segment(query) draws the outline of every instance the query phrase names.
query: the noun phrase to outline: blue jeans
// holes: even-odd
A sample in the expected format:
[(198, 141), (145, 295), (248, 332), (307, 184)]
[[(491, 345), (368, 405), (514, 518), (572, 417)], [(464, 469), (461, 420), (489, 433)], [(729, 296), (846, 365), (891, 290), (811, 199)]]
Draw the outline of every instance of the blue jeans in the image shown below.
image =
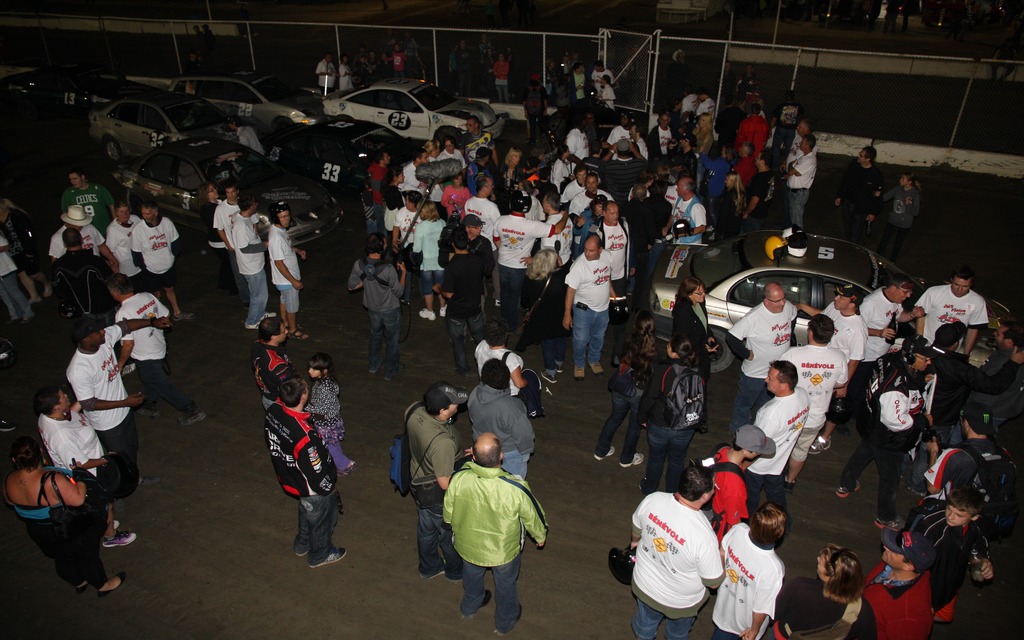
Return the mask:
[(733, 413), (729, 427), (731, 434), (735, 434), (739, 428), (747, 424), (752, 424), (757, 412), (769, 399), (766, 383), (763, 378), (752, 378), (740, 372), (737, 394), (734, 403)]
[(237, 259), (237, 255), (233, 250), (227, 252), (232, 275), (239, 293), (239, 297), (244, 305), (248, 305), (250, 301), (250, 295), (245, 277), (240, 274), (238, 270)]
[(653, 242), (649, 255), (645, 281), (648, 283), (652, 282), (652, 277), (658, 262), (667, 245), (663, 242)]
[(451, 527), (443, 522), (443, 505), (437, 505), (432, 507), (418, 508), (417, 544), (419, 573), (421, 577), (428, 578), (434, 576), (443, 569), (448, 580), (459, 580), (463, 578), (464, 562), (454, 547)]
[[(929, 455), (927, 451), (927, 443), (921, 441), (917, 446), (917, 453), (911, 466), (910, 473), (907, 479), (907, 485), (910, 489), (919, 493), (926, 491), (926, 484), (924, 475), (928, 468)], [(952, 432), (961, 430), (959, 425), (933, 426), (940, 439), (940, 450), (948, 448), (952, 445)]]
[(18, 284), (17, 272), (13, 272), (4, 276), (0, 277), (0, 296), (7, 308), (12, 320), (16, 320), (24, 318), (33, 318), (35, 314), (31, 309), (30, 303), (21, 291)]
[(297, 554), (308, 550), (307, 560), (310, 566), (322, 563), (333, 550), (332, 534), (338, 518), (338, 505), (339, 497), (336, 491), (327, 496), (314, 495), (300, 498), (298, 502), (298, 532), (294, 540), (293, 549)]
[(666, 491), (671, 492), (677, 491), (686, 463), (686, 452), (695, 432), (693, 429), (675, 430), (649, 424), (647, 428), (648, 452), (648, 458), (644, 476), (640, 486), (642, 492), (645, 496), (657, 491), (666, 457), (668, 457), (668, 468), (666, 478)]
[(742, 636), (720, 629), (716, 626), (710, 640), (737, 640)]
[(565, 337), (559, 337), (555, 338), (548, 338), (540, 340), (545, 372), (549, 374), (555, 373), (565, 361), (566, 353), (566, 341)]
[[(400, 367), (399, 338), (401, 319), (401, 312), (400, 307), (385, 311), (368, 311), (370, 323), (369, 358), (369, 371), (374, 374), (380, 367), (383, 359), (385, 366), (385, 376), (392, 377), (397, 375)], [(386, 360), (381, 353), (382, 345), (386, 345)]]
[(138, 374), (144, 386), (145, 398), (144, 406), (151, 409), (155, 407), (159, 399), (163, 398), (179, 412), (190, 414), (199, 409), (192, 400), (175, 387), (170, 378), (164, 370), (164, 359), (156, 360), (135, 360)]
[(612, 410), (601, 431), (594, 454), (604, 457), (610, 449), (612, 440), (617, 430), (628, 413), (629, 419), (624, 445), (620, 454), (620, 463), (627, 464), (631, 462), (634, 456), (641, 429), (638, 420), (638, 411), (642, 394), (639, 390), (631, 399), (615, 391), (611, 392)]
[(760, 230), (763, 226), (765, 221), (759, 218), (749, 217), (741, 222), (741, 233), (748, 233)]
[(631, 624), (632, 631), (638, 640), (654, 640), (657, 635), (658, 628), (663, 620), (666, 620), (665, 636), (667, 640), (688, 640), (690, 630), (695, 622), (696, 617), (674, 619), (668, 618), (660, 612), (652, 608), (639, 599), (636, 599), (637, 609)]
[(705, 201), (707, 216), (707, 225), (713, 227), (717, 227), (718, 215), (722, 198), (722, 194), (715, 196), (709, 196)]
[(777, 127), (773, 136), (772, 153), (772, 170), (776, 171), (782, 161), (786, 160), (794, 142), (796, 133), (796, 128), (789, 129)]
[(519, 318), (519, 310), (522, 286), (527, 269), (515, 269), (498, 264), (500, 280), (500, 292), (501, 314), (510, 333), (518, 330)]
[(809, 198), (810, 189), (800, 189), (796, 190), (790, 189), (788, 199), (789, 203), (790, 217), (792, 224), (805, 228), (804, 211)]
[(475, 346), (483, 340), (483, 335), (485, 319), (482, 311), (475, 316), (467, 319), (453, 318), (450, 313), (446, 317), (446, 325), (453, 352), (456, 372), (460, 375), (468, 375), (473, 372), (468, 363), (465, 344), (465, 333), (467, 326)]
[[(491, 568), (495, 589), (495, 625), (497, 632), (506, 633), (514, 627), (519, 618), (521, 610), (517, 589), (517, 581), (520, 569), (522, 555), (520, 551), (515, 558), (508, 563)], [(488, 568), (465, 562), (463, 577), (464, 596), (460, 605), (460, 611), (465, 616), (472, 616), (481, 607), (484, 596), (484, 574)]]
[(572, 333), (574, 365), (581, 368), (588, 363), (599, 363), (609, 319), (608, 309), (598, 312), (591, 309), (581, 309), (574, 306), (572, 316), (573, 320)]
[(518, 476), (523, 479), (526, 479), (527, 471), (527, 464), (530, 457), (530, 453), (524, 454), (516, 450), (508, 452), (503, 452), (503, 459), (501, 467), (506, 471)]
[(749, 469), (744, 472), (744, 477), (747, 490), (747, 506), (749, 514), (753, 514), (761, 504), (760, 495), (763, 488), (767, 501), (775, 502), (784, 509), (787, 515), (786, 529), (788, 530), (790, 525), (786, 495), (784, 488), (784, 478), (783, 474), (771, 475), (752, 473)]
[(247, 316), (245, 322), (248, 325), (258, 324), (266, 312), (266, 307), (268, 299), (268, 292), (265, 272), (261, 270), (256, 273), (249, 275), (243, 275), (248, 293), (249, 305)]
[(366, 219), (366, 223), (367, 235), (371, 234), (375, 232), (385, 234), (384, 217), (384, 208), (382, 204), (374, 203), (373, 206), (373, 216)]
[(442, 285), (444, 277), (444, 270), (421, 270), (419, 275), (420, 287), (420, 292), (422, 296), (433, 295), (433, 284)]

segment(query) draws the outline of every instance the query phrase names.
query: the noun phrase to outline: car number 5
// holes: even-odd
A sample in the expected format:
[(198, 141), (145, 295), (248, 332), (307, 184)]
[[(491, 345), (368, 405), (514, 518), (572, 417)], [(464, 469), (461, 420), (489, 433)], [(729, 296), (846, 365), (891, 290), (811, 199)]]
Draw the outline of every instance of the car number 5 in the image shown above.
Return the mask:
[(818, 253), (817, 255), (818, 259), (827, 260), (832, 260), (834, 257), (834, 248), (822, 246), (823, 247), (819, 247)]

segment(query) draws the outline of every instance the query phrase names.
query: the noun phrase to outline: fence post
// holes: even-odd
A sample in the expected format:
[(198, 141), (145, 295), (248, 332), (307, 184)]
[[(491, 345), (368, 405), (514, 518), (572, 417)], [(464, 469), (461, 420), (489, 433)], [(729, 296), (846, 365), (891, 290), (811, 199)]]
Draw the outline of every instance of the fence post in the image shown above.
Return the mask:
[(334, 26), (335, 37), (336, 43), (336, 51), (335, 56), (337, 56), (339, 66), (341, 63), (340, 57), (341, 55), (339, 29), (337, 23)]
[(431, 28), (431, 31), (433, 47), (434, 67), (435, 77), (434, 75), (434, 80), (437, 86), (441, 86), (439, 71), (437, 39), (436, 29)]
[(122, 72), (115, 62), (114, 57), (105, 28), (105, 23), (103, 17), (99, 17), (98, 20), (99, 27), (103, 37), (106, 48), (108, 52), (108, 58), (110, 61), (112, 69), (118, 72)]
[(797, 49), (797, 54), (796, 59), (791, 80), (790, 90), (795, 90), (795, 84), (799, 67), (801, 55), (802, 55), (802, 47)]
[[(541, 70), (541, 84), (546, 87), (548, 79), (547, 76), (547, 69), (546, 64), (547, 60), (546, 49), (546, 34), (542, 32), (542, 47)], [(554, 96), (548, 96), (549, 101), (553, 100)]]
[(251, 61), (251, 69), (255, 72), (256, 65), (253, 42), (252, 30), (248, 21), (245, 24), (248, 43), (249, 45)]
[[(183, 73), (183, 68), (181, 62), (181, 57), (176, 37), (176, 32), (174, 26), (175, 22), (171, 20), (170, 25), (170, 29), (175, 53), (175, 57), (178, 68), (178, 72), (179, 74)], [(187, 32), (187, 23), (186, 25), (186, 34)]]
[(650, 83), (650, 92), (648, 102), (648, 126), (654, 120), (655, 107), (658, 63), (660, 56), (660, 37), (662, 30), (657, 28), (652, 34), (653, 46), (649, 62), (651, 82)]
[(974, 78), (977, 72), (978, 64), (977, 61), (973, 68), (967, 84), (958, 114), (951, 134), (949, 143), (947, 148), (952, 149), (966, 105), (972, 86)]
[(715, 110), (713, 114), (713, 118), (716, 118), (720, 107), (721, 96), (722, 92), (722, 87), (724, 80), (725, 67), (727, 63), (729, 48), (731, 44), (731, 31), (730, 33), (730, 40), (727, 40), (724, 47), (722, 59), (720, 67), (720, 73), (718, 85), (718, 90), (715, 102)]
[(42, 23), (41, 16), (37, 13), (37, 20), (39, 31), (47, 61), (47, 64), (53, 64), (50, 56), (50, 52), (47, 43), (45, 35), (45, 31)]

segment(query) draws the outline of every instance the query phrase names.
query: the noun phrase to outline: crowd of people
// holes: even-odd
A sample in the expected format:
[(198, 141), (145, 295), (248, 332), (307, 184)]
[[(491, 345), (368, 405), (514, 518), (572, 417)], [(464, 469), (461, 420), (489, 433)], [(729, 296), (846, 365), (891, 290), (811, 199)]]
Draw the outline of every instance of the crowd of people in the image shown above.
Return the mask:
[[(770, 113), (760, 104), (751, 75), (745, 73), (731, 119), (722, 117), (706, 89), (684, 92), (645, 134), (625, 113), (610, 133), (599, 135), (592, 112), (581, 115), (550, 162), (511, 146), (501, 158), (494, 140), (471, 115), (460, 137), (431, 142), (405, 166), (393, 167), (385, 151), (372, 158), (363, 256), (351, 265), (346, 288), (359, 293), (368, 318), (367, 372), (389, 382), (401, 377), (401, 317), (418, 307), (422, 322), (444, 321), (451, 348), (451, 376), (480, 381), (472, 390), (440, 380), (405, 412), (420, 577), (463, 581), (462, 616), (468, 619), (495, 597), (495, 632), (511, 632), (523, 613), (516, 588), (525, 536), (545, 547), (548, 517), (525, 478), (538, 443), (530, 420), (544, 413), (540, 390), (565, 380), (606, 379), (612, 408), (595, 442), (594, 459), (612, 458), (617, 428), (629, 420), (617, 461), (622, 468), (645, 465), (641, 501), (632, 517), (634, 635), (647, 640), (665, 622), (667, 638), (686, 638), (711, 589), (719, 590), (712, 612), (717, 638), (785, 637), (834, 624), (852, 638), (927, 638), (934, 622), (949, 622), (968, 567), (978, 582), (994, 577), (987, 539), (1005, 533), (984, 509), (991, 492), (985, 466), (1007, 456), (995, 440), (1000, 426), (1023, 411), (1024, 327), (1005, 318), (995, 335), (996, 353), (979, 369), (967, 362), (989, 317), (967, 265), (908, 305), (915, 283), (897, 274), (863, 299), (853, 286), (837, 287), (824, 310), (791, 303), (780, 283), (765, 284), (761, 302), (733, 325), (722, 345), (711, 334), (703, 280), (682, 277), (672, 312), (672, 335), (660, 354), (646, 290), (662, 253), (763, 228), (776, 193), (783, 201), (782, 227), (815, 227), (803, 210), (818, 167), (811, 123), (792, 93)], [(139, 451), (136, 417), (157, 417), (161, 398), (178, 411), (180, 426), (202, 421), (207, 414), (170, 380), (163, 331), (194, 318), (176, 290), (180, 239), (173, 223), (149, 200), (134, 211), (75, 167), (62, 202), (61, 226), (50, 240), (52, 282), (44, 275), (32, 220), (11, 201), (0, 200), (0, 283), (12, 320), (31, 321), (31, 305), (56, 293), (77, 347), (62, 380), (36, 394), (42, 447), (31, 437), (16, 440), (4, 494), (61, 577), (81, 592), (90, 584), (103, 595), (123, 585), (125, 574), (107, 578), (97, 550), (132, 543), (136, 535), (118, 528), (111, 504), (96, 504), (89, 529), (70, 538), (58, 537), (50, 521), (53, 505), (82, 506), (87, 492), (73, 478), (103, 464), (103, 452), (123, 452), (134, 464)], [(337, 482), (357, 469), (342, 449), (345, 429), (333, 358), (318, 351), (298, 370), (287, 354), (287, 341), (309, 338), (298, 320), (304, 250), (291, 245), (289, 203), (272, 203), (264, 239), (257, 225), (256, 200), (229, 180), (200, 188), (200, 211), (218, 270), (217, 286), (249, 307), (242, 323), (257, 335), (249, 353), (265, 416), (265, 439), (280, 487), (299, 504), (293, 551), (313, 569), (335, 563), (347, 553), (332, 540), (341, 504)], [(879, 470), (875, 523), (881, 530), (882, 560), (869, 570), (849, 548), (826, 543), (817, 555), (817, 579), (789, 579), (776, 552), (794, 521), (786, 503), (810, 457), (829, 450), (832, 434), (852, 419), (862, 439), (837, 480), (836, 499), (851, 499), (869, 462)], [(897, 254), (920, 207), (920, 185), (911, 173), (887, 191), (872, 147), (865, 147), (845, 172), (835, 199), (849, 241), (863, 243), (888, 200), (893, 202), (881, 243)], [(729, 399), (707, 396), (712, 357), (727, 348), (743, 362), (729, 420), (730, 440), (702, 464), (688, 463), (693, 435), (707, 429), (709, 408), (723, 412)], [(336, 66), (328, 53), (316, 70), (326, 91), (350, 82), (345, 55)], [(905, 470), (907, 488), (923, 499), (906, 520), (896, 512), (896, 497)], [(616, 77), (598, 61), (585, 85), (599, 87)], [(810, 316), (806, 346), (794, 346), (797, 312)], [(521, 354), (539, 343), (544, 366), (535, 374)], [(129, 395), (121, 377), (135, 367), (145, 391)], [(462, 411), (473, 425), (471, 446), (452, 425)], [(279, 297), (278, 311), (269, 311), (268, 272)], [(495, 593), (483, 589), (486, 569), (493, 573)], [(901, 325), (907, 336), (899, 349), (893, 344)]]

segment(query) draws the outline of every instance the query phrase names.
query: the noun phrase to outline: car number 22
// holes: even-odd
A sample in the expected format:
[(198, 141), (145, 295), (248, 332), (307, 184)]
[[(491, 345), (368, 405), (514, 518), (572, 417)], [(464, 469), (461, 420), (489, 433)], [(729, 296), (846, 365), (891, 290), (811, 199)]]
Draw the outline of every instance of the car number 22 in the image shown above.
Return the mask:
[(396, 129), (403, 130), (410, 128), (411, 124), (411, 120), (407, 113), (395, 112), (389, 116), (388, 121), (389, 125)]
[(338, 183), (340, 174), (342, 168), (340, 165), (325, 163), (321, 177), (322, 180)]

